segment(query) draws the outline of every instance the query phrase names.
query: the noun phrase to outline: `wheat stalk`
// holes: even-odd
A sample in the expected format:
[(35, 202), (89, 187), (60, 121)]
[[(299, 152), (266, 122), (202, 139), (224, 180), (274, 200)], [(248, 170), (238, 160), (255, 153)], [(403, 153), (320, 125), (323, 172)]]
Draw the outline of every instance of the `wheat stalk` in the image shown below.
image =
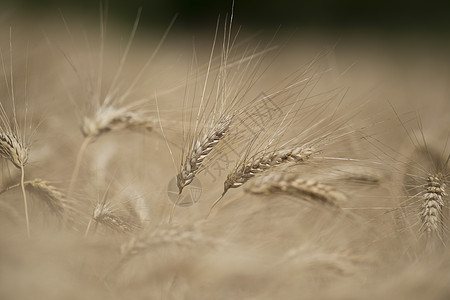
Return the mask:
[[(16, 135), (9, 132), (5, 131), (0, 133), (0, 155), (4, 158), (12, 162), (15, 166), (21, 170), (21, 186), (24, 202), (24, 207), (26, 220), (27, 236), (30, 237), (30, 231), (27, 200), (24, 184), (24, 165), (27, 163), (28, 159), (29, 148), (26, 146), (24, 141)], [(1, 107), (2, 113), (3, 115), (3, 107)], [(2, 116), (3, 123), (5, 121)]]
[(339, 202), (346, 200), (346, 196), (332, 187), (318, 182), (314, 180), (306, 180), (300, 177), (300, 174), (296, 173), (270, 173), (270, 174), (252, 179), (248, 184), (245, 189), (246, 192), (252, 194), (261, 194), (265, 195), (278, 194), (285, 194), (290, 195), (304, 199), (308, 199), (315, 203), (319, 203), (336, 208), (340, 208)]
[[(13, 59), (12, 30), (10, 27), (9, 34), (9, 52), (11, 61), (9, 68), (9, 78), (8, 78), (5, 67), (2, 50), (0, 48), (0, 55), (2, 67), (9, 98), (12, 104), (13, 122), (10, 121), (2, 103), (0, 101), (0, 156), (12, 162), (14, 166), (21, 170), (21, 188), (24, 202), (24, 206), (26, 221), (27, 235), (30, 239), (30, 229), (26, 194), (24, 184), (24, 167), (28, 160), (29, 147), (26, 142), (25, 135), (25, 130), (22, 133), (19, 126), (16, 113), (16, 102), (13, 71)], [(26, 116), (23, 125), (24, 129), (26, 125)], [(24, 90), (26, 91), (27, 85), (26, 82)]]

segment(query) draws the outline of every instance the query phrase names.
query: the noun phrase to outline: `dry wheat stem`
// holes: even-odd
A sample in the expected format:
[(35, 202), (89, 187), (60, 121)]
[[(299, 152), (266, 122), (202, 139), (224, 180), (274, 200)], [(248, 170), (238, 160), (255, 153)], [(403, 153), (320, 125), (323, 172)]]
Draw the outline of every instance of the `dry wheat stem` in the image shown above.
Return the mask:
[(26, 219), (26, 223), (27, 233), (28, 238), (30, 238), (31, 237), (30, 232), (29, 220), (27, 204), (27, 199), (24, 184), (24, 168), (22, 164), (21, 169), (21, 188), (23, 196), (24, 203), (24, 207)]
[(70, 198), (72, 194), (75, 187), (76, 180), (77, 180), (81, 164), (82, 159), (85, 151), (86, 151), (87, 147), (92, 140), (94, 138), (90, 136), (86, 137), (85, 137), (82, 143), (78, 152), (74, 168), (69, 186), (67, 194), (67, 198)]
[(439, 236), (441, 232), (443, 232), (444, 227), (443, 220), (442, 210), (445, 205), (444, 199), (447, 195), (446, 190), (445, 192), (446, 186), (443, 181), (442, 174), (437, 174), (434, 176), (430, 176), (426, 179), (427, 183), (425, 186), (425, 192), (423, 195), (423, 201), (421, 209), (419, 213), (422, 223), (421, 231), (425, 233), (427, 237), (427, 242), (429, 242), (435, 235)]
[(28, 160), (28, 155), (29, 149), (26, 147), (24, 142), (14, 134), (7, 132), (0, 132), (0, 155), (4, 158), (12, 162), (15, 166), (21, 170), (21, 188), (23, 196), (26, 221), (27, 236), (30, 238), (30, 231), (28, 211), (27, 203), (27, 199), (24, 184), (24, 166)]
[(270, 174), (260, 177), (255, 178), (249, 182), (245, 189), (246, 192), (252, 194), (261, 194), (265, 195), (278, 194), (286, 194), (301, 198), (310, 200), (315, 203), (320, 203), (335, 208), (340, 209), (339, 202), (346, 200), (346, 196), (332, 187), (318, 182), (314, 180), (306, 180), (302, 178), (296, 173), (270, 173)]
[(176, 201), (173, 203), (169, 218), (169, 223), (172, 223), (175, 212), (176, 207), (178, 204), (181, 197), (181, 194), (178, 194)]

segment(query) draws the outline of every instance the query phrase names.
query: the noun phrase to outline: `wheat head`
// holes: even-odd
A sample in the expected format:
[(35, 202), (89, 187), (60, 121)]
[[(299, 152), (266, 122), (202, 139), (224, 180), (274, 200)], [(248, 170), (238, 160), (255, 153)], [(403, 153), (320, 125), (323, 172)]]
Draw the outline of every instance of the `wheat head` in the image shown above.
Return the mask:
[(433, 176), (429, 176), (426, 180), (427, 180), (427, 184), (425, 186), (425, 192), (423, 195), (423, 201), (420, 212), (419, 212), (422, 223), (422, 230), (427, 236), (427, 238), (431, 238), (435, 233), (439, 235), (442, 230), (444, 226), (443, 219), (442, 210), (445, 204), (444, 200), (447, 195), (446, 190), (446, 185), (443, 180), (442, 175), (440, 173)]
[(265, 195), (278, 194), (286, 194), (304, 199), (308, 199), (315, 203), (319, 203), (336, 208), (340, 208), (339, 202), (346, 200), (346, 196), (329, 185), (322, 184), (314, 180), (306, 180), (301, 177), (300, 174), (294, 173), (270, 173), (270, 174), (260, 177), (255, 178), (249, 182), (245, 189), (246, 192), (252, 194), (261, 194)]
[(25, 144), (24, 142), (15, 135), (11, 133), (5, 132), (0, 132), (0, 155), (4, 158), (12, 162), (16, 167), (20, 169), (22, 167), (27, 163), (28, 159), (29, 148)]
[(183, 189), (183, 188), (191, 183), (196, 175), (201, 171), (202, 164), (214, 148), (226, 135), (231, 125), (233, 118), (233, 114), (228, 116), (225, 116), (219, 120), (215, 126), (201, 137), (194, 142), (191, 150), (184, 161), (181, 172), (177, 176), (177, 184), (180, 195)]
[(126, 129), (134, 129), (143, 128), (150, 131), (155, 127), (155, 123), (157, 120), (139, 113), (131, 111), (126, 108), (116, 108), (112, 106), (103, 106), (98, 110), (97, 110), (93, 117), (85, 117), (81, 126), (81, 131), (85, 137), (97, 137), (104, 133)]
[(255, 176), (265, 171), (290, 162), (299, 163), (309, 160), (315, 152), (315, 148), (299, 146), (298, 147), (288, 148), (260, 154), (255, 156), (248, 161), (242, 160), (232, 172), (228, 174), (226, 181), (224, 183), (224, 188), (223, 195), (231, 188), (238, 188)]

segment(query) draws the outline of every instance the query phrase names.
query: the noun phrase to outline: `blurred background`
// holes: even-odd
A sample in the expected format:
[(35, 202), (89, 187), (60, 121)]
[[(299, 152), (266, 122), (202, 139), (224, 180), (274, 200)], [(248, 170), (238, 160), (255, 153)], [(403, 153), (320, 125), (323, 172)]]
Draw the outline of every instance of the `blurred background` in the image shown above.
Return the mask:
[[(240, 24), (248, 28), (271, 28), (281, 26), (286, 28), (315, 29), (338, 33), (343, 32), (368, 31), (386, 34), (403, 33), (424, 33), (434, 35), (448, 35), (450, 31), (450, 23), (449, 12), (450, 5), (448, 1), (420, 1), (416, 0), (408, 1), (378, 1), (370, 0), (366, 1), (350, 0), (337, 1), (333, 0), (307, 1), (273, 0), (247, 0), (245, 1), (235, 1), (235, 15)], [(134, 17), (138, 8), (142, 7), (144, 11), (141, 26), (160, 26), (165, 27), (168, 21), (178, 12), (179, 16), (177, 23), (187, 29), (200, 29), (215, 23), (217, 16), (230, 11), (232, 4), (231, 0), (210, 1), (206, 0), (173, 0), (169, 1), (161, 0), (111, 0), (102, 2), (108, 7), (110, 17), (120, 21), (127, 22)], [(85, 17), (98, 17), (100, 1), (84, 0), (73, 1), (63, 0), (2, 0), (3, 13), (18, 11), (36, 20), (52, 17), (60, 10), (65, 14), (79, 14)]]
[[(321, 51), (333, 49), (328, 56), (326, 62), (340, 81), (340, 85), (351, 87), (351, 92), (358, 90), (356, 98), (369, 91), (379, 99), (418, 103), (426, 109), (432, 108), (425, 104), (430, 101), (448, 106), (450, 79), (450, 1), (394, 1), (322, 0), (318, 1), (262, 0), (233, 0), (208, 1), (204, 0), (111, 0), (107, 1), (91, 0), (70, 1), (66, 0), (0, 0), (0, 23), (3, 28), (3, 43), (9, 40), (9, 27), (13, 28), (13, 36), (29, 40), (51, 41), (54, 50), (56, 41), (69, 40), (69, 35), (93, 35), (92, 41), (98, 41), (100, 10), (104, 11), (107, 18), (108, 38), (117, 37), (117, 44), (123, 46), (129, 35), (139, 9), (142, 8), (136, 39), (136, 50), (142, 49), (141, 57), (147, 56), (152, 43), (156, 43), (176, 15), (176, 20), (168, 36), (163, 50), (158, 55), (158, 60), (168, 73), (177, 71), (184, 74), (186, 68), (181, 66), (179, 62), (184, 60), (188, 66), (193, 48), (198, 53), (203, 51), (207, 59), (217, 20), (220, 15), (219, 33), (234, 4), (233, 33), (239, 32), (239, 41), (251, 36), (255, 44), (274, 39), (273, 44), (282, 46), (284, 51), (277, 62), (280, 72), (288, 73), (290, 67), (294, 69)], [(384, 93), (376, 94), (375, 89)]]

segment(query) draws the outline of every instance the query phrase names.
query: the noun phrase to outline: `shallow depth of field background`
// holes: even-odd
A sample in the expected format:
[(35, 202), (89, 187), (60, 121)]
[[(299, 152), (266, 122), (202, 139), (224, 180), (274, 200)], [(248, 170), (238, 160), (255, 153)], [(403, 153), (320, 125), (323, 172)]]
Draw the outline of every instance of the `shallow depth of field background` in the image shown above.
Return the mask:
[[(108, 88), (117, 69), (139, 8), (143, 8), (138, 29), (120, 78), (122, 89), (130, 84), (152, 53), (173, 17), (178, 16), (159, 52), (136, 86), (134, 96), (148, 99), (148, 109), (156, 113), (156, 96), (164, 135), (158, 127), (151, 132), (122, 131), (105, 134), (89, 146), (83, 161), (72, 201), (76, 201), (77, 217), (75, 229), (66, 227), (36, 196), (29, 196), (31, 239), (26, 237), (22, 198), (18, 189), (0, 194), (0, 236), (0, 299), (381, 299), (450, 299), (450, 253), (446, 247), (429, 257), (415, 250), (414, 239), (404, 235), (405, 228), (398, 224), (405, 164), (398, 163), (414, 151), (407, 133), (423, 131), (431, 150), (448, 154), (450, 146), (446, 145), (450, 126), (450, 22), (448, 5), (426, 5), (418, 1), (381, 2), (339, 1), (300, 2), (293, 4), (289, 1), (235, 1), (232, 35), (240, 30), (237, 41), (246, 41), (252, 47), (270, 42), (281, 47), (266, 55), (273, 63), (251, 90), (247, 102), (319, 56), (319, 71), (326, 71), (315, 88), (316, 95), (338, 88), (346, 91), (342, 106), (350, 116), (355, 108), (352, 125), (361, 129), (362, 136), (331, 150), (358, 159), (358, 163), (340, 166), (371, 177), (375, 183), (356, 185), (348, 181), (331, 180), (331, 185), (349, 195), (345, 206), (353, 215), (348, 218), (337, 217), (333, 211), (287, 196), (265, 197), (249, 196), (237, 189), (230, 192), (210, 219), (203, 221), (211, 205), (222, 192), (223, 180), (239, 158), (232, 152), (197, 177), (201, 183), (203, 193), (195, 205), (176, 208), (173, 226), (167, 224), (171, 203), (168, 196), (169, 183), (177, 174), (164, 138), (166, 134), (176, 163), (180, 162), (183, 99), (194, 52), (197, 58), (196, 67), (201, 75), (207, 65), (217, 19), (220, 13), (220, 33), (232, 7), (229, 1), (109, 1), (104, 52), (104, 88)], [(25, 179), (43, 178), (66, 192), (82, 139), (80, 123), (88, 101), (82, 87), (94, 84), (99, 54), (99, 4), (94, 1), (2, 1), (0, 8), (0, 46), (7, 73), (12, 56), (17, 116), (23, 119), (26, 111), (29, 134), (35, 128)], [(138, 220), (141, 228), (129, 233), (118, 233), (99, 224), (87, 237), (83, 237), (94, 206), (107, 190), (112, 203)], [(21, 175), (8, 161), (1, 159), (0, 190), (18, 183)], [(331, 166), (320, 164), (299, 171), (318, 180), (328, 181)], [(123, 258), (132, 241), (142, 241), (139, 254)], [(0, 93), (2, 104), (10, 109), (7, 86), (1, 80)], [(406, 163), (429, 164), (424, 157)], [(304, 129), (300, 126), (289, 130), (293, 136)], [(424, 128), (418, 131), (418, 119)]]

